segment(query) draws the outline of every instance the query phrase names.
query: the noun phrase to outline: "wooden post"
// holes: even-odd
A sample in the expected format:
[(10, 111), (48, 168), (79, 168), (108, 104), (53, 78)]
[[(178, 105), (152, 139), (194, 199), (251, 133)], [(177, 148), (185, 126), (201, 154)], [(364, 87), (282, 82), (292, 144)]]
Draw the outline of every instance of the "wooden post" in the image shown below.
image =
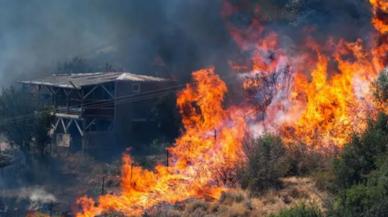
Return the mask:
[(166, 151), (166, 166), (169, 167), (169, 152), (167, 148)]
[(102, 180), (102, 184), (101, 193), (102, 195), (105, 194), (105, 176), (103, 176)]
[(87, 144), (86, 133), (84, 129), (85, 129), (85, 124), (86, 126), (85, 119), (86, 118), (82, 118), (82, 128), (84, 132), (83, 131), (83, 135), (81, 135), (81, 140), (82, 152), (84, 155), (85, 151)]
[(133, 169), (133, 164), (131, 161), (131, 165), (130, 178), (130, 182), (132, 185), (132, 181)]
[(53, 215), (53, 206), (54, 206), (53, 202), (50, 202), (49, 207), (49, 216), (52, 217)]
[(80, 116), (82, 121), (82, 125), (83, 135), (81, 135), (81, 142), (82, 154), (86, 153), (85, 152), (86, 141), (85, 138), (86, 134), (85, 125), (86, 125), (84, 115), (83, 117), (84, 109), (84, 103), (85, 95), (83, 90), (81, 88), (80, 92), (81, 98), (81, 112)]
[(69, 114), (70, 110), (70, 101), (71, 89), (70, 92), (67, 92), (65, 89), (64, 92), (65, 90), (66, 100), (67, 111)]

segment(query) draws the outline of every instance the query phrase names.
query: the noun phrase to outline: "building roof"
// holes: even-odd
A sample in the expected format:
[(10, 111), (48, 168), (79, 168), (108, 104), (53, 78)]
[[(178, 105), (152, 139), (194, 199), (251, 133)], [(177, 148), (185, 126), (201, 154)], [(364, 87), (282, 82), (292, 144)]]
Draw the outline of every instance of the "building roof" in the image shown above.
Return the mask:
[(38, 85), (59, 87), (66, 88), (78, 89), (84, 86), (96, 85), (116, 81), (125, 81), (148, 82), (164, 82), (169, 81), (168, 79), (152, 76), (135, 74), (127, 72), (98, 72), (94, 73), (90, 73), (68, 74), (54, 74), (50, 76), (39, 79), (24, 81), (20, 81), (20, 83)]

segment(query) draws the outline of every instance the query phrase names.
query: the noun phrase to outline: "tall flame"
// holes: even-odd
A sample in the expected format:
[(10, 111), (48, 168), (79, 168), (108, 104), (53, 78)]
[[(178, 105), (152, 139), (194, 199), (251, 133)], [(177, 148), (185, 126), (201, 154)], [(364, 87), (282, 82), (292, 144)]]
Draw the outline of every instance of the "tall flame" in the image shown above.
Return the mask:
[(207, 198), (211, 199), (218, 198), (226, 187), (226, 183), (221, 175), (230, 171), (245, 157), (242, 148), (242, 142), (244, 138), (245, 125), (244, 114), (241, 110), (232, 108), (224, 109), (222, 105), (224, 96), (227, 90), (225, 83), (214, 73), (214, 68), (208, 68), (193, 73), (194, 83), (187, 85), (185, 89), (178, 94), (177, 104), (182, 115), (185, 132), (176, 142), (175, 146), (169, 149), (172, 156), (169, 162), (169, 167), (160, 164), (152, 171), (136, 166), (131, 157), (126, 154), (123, 158), (123, 163), (121, 181), (121, 193), (117, 195), (106, 195), (99, 197), (97, 204), (92, 199), (84, 197), (79, 199), (78, 203), (82, 206), (82, 211), (78, 213), (76, 217), (90, 217), (102, 214), (107, 211), (116, 211), (133, 216), (140, 215), (147, 209), (161, 203), (173, 203), (190, 198)]
[[(77, 202), (83, 207), (76, 217), (92, 217), (110, 211), (117, 211), (129, 215), (141, 215), (145, 210), (162, 203), (173, 203), (190, 198), (218, 198), (223, 190), (227, 189), (227, 176), (245, 157), (242, 149), (242, 145), (246, 131), (250, 130), (261, 134), (266, 131), (278, 133), (290, 144), (304, 143), (315, 150), (324, 150), (341, 148), (349, 139), (351, 133), (363, 130), (366, 126), (366, 119), (373, 115), (380, 109), (388, 111), (386, 107), (374, 103), (371, 85), (381, 70), (386, 66), (388, 58), (388, 24), (387, 20), (388, 4), (385, 0), (370, 0), (373, 11), (372, 23), (377, 33), (371, 42), (366, 43), (360, 39), (354, 42), (347, 42), (342, 39), (331, 39), (323, 47), (307, 36), (305, 45), (293, 53), (286, 52), (279, 46), (277, 33), (267, 32), (256, 18), (247, 28), (238, 28), (227, 22), (232, 37), (243, 51), (251, 51), (252, 55), (249, 64), (232, 63), (232, 67), (238, 71), (242, 81), (242, 86), (247, 93), (247, 108), (240, 106), (225, 109), (222, 104), (227, 88), (225, 84), (214, 72), (214, 68), (203, 69), (193, 73), (194, 82), (178, 94), (177, 105), (183, 118), (184, 133), (168, 151), (172, 156), (167, 166), (159, 165), (153, 170), (147, 170), (137, 166), (129, 155), (124, 155), (121, 182), (121, 192), (117, 195), (104, 195), (99, 197), (97, 202), (87, 197), (82, 197)], [(226, 0), (222, 16), (228, 17), (240, 10)], [(253, 13), (254, 17), (260, 11), (255, 8)], [(372, 49), (365, 45), (373, 44)]]
[[(376, 69), (369, 60), (367, 55), (363, 53), (360, 42), (354, 43), (339, 42), (341, 47), (337, 49), (331, 58), (323, 54), (317, 49), (317, 61), (311, 73), (311, 78), (309, 79), (301, 73), (295, 74), (295, 77), (292, 95), (292, 100), (294, 104), (303, 103), (305, 108), (302, 112), (300, 117), (291, 126), (287, 124), (293, 130), (291, 134), (284, 133), (286, 138), (294, 140), (298, 138), (299, 142), (302, 142), (316, 148), (324, 150), (336, 147), (340, 147), (346, 143), (353, 132), (359, 132), (366, 127), (365, 123), (369, 115), (373, 114), (373, 98), (370, 83), (376, 76)], [(344, 60), (342, 52), (353, 56), (356, 60), (350, 61)], [(329, 61), (337, 63), (337, 69), (330, 71), (329, 66)]]
[[(232, 67), (238, 71), (242, 81), (242, 86), (248, 94), (249, 103), (256, 105), (259, 116), (252, 129), (260, 135), (267, 131), (280, 134), (289, 144), (305, 143), (313, 149), (323, 151), (341, 148), (349, 139), (353, 132), (359, 132), (366, 128), (366, 120), (376, 114), (378, 110), (386, 110), (374, 102), (372, 84), (378, 74), (387, 63), (388, 36), (388, 3), (383, 0), (370, 0), (373, 10), (373, 15), (372, 23), (378, 33), (374, 38), (372, 49), (367, 49), (363, 40), (359, 39), (354, 42), (347, 42), (342, 39), (331, 39), (323, 45), (316, 42), (312, 38), (307, 36), (304, 44), (300, 45), (298, 52), (283, 50), (279, 44), (279, 38), (276, 33), (265, 30), (256, 14), (257, 9), (250, 13), (253, 20), (248, 27), (240, 28), (229, 21), (228, 17), (241, 10), (248, 10), (244, 8), (240, 8), (226, 0), (224, 4), (223, 16), (227, 19), (227, 26), (237, 45), (244, 51), (251, 53), (250, 64), (237, 64), (232, 61)], [(254, 30), (256, 34), (249, 34)]]

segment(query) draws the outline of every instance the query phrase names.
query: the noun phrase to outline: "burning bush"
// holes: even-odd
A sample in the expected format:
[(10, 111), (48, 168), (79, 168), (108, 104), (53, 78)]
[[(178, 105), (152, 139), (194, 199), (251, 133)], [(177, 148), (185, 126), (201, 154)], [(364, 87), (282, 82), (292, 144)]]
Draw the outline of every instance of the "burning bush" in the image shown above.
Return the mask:
[(240, 176), (240, 182), (243, 188), (249, 188), (252, 192), (257, 193), (267, 188), (279, 185), (279, 179), (287, 174), (289, 167), (289, 163), (285, 147), (280, 138), (271, 135), (267, 135), (263, 137), (249, 142), (247, 150), (247, 156), (248, 160), (245, 167), (242, 170)]
[[(316, 188), (311, 180), (308, 178), (291, 177), (282, 179), (284, 187), (277, 191), (269, 191), (259, 196), (260, 197), (253, 196), (247, 191), (239, 189), (231, 189), (228, 191), (223, 193), (221, 197), (218, 201), (207, 201), (195, 199), (189, 199), (173, 205), (169, 204), (164, 204), (154, 208), (150, 211), (148, 211), (146, 216), (155, 217), (235, 217), (267, 217), (272, 214), (277, 214), (279, 210), (288, 209), (283, 212), (287, 214), (294, 213), (299, 214), (303, 212), (295, 212), (294, 209), (300, 208), (300, 204), (311, 204), (311, 206), (307, 206), (303, 213), (313, 213), (308, 211), (313, 209), (320, 213), (319, 210), (323, 208), (323, 201), (326, 196)], [(293, 211), (286, 212), (289, 208)], [(321, 197), (317, 196), (321, 194)]]

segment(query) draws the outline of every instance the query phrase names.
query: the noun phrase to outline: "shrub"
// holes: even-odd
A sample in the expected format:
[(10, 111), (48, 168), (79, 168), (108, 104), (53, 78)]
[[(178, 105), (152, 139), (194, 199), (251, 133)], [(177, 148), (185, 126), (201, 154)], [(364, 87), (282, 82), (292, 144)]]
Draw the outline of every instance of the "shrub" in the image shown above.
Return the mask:
[(308, 146), (302, 143), (303, 144), (297, 144), (289, 146), (287, 153), (290, 160), (290, 164), (289, 175), (301, 176), (308, 175), (322, 169), (326, 169), (330, 167), (330, 162), (333, 160), (329, 156), (325, 156), (321, 153), (313, 150), (310, 150)]
[(338, 196), (333, 209), (331, 216), (336, 217), (369, 217), (386, 216), (388, 213), (388, 197), (386, 192), (378, 192), (382, 189), (377, 186), (359, 185), (355, 185), (348, 189), (343, 193)]
[(244, 168), (241, 169), (239, 177), (240, 183), (243, 188), (249, 188), (252, 193), (257, 193), (267, 188), (275, 186), (279, 184), (279, 178), (284, 177), (288, 170), (288, 159), (285, 148), (280, 138), (269, 135), (264, 136), (264, 137), (257, 139), (248, 142), (246, 151), (248, 160)]
[(272, 217), (323, 217), (323, 215), (319, 208), (318, 208), (315, 206), (308, 206), (304, 204), (300, 204), (300, 205), (287, 209), (282, 210), (280, 213), (273, 215), (269, 216)]
[(337, 160), (334, 166), (338, 193), (335, 201), (330, 211), (330, 216), (335, 217), (365, 217), (388, 216), (388, 210), (388, 144), (388, 116), (380, 113), (378, 120), (370, 123), (368, 128), (365, 133), (359, 136), (355, 136), (351, 142), (346, 146), (344, 151)]
[(377, 79), (374, 86), (375, 86), (375, 98), (380, 102), (384, 102), (386, 103), (388, 99), (388, 68), (385, 68), (380, 74)]
[(336, 191), (336, 187), (334, 183), (336, 178), (334, 173), (332, 169), (325, 169), (321, 170), (318, 170), (315, 172), (311, 174), (311, 176), (314, 181), (317, 188), (321, 190), (330, 192), (334, 192)]
[(376, 122), (370, 122), (367, 131), (359, 136), (355, 135), (350, 143), (346, 145), (341, 155), (334, 163), (334, 171), (336, 178), (336, 184), (341, 188), (347, 188), (354, 184), (357, 184), (365, 182), (367, 176), (371, 171), (376, 169), (379, 156), (387, 150), (388, 132), (387, 121), (388, 123), (388, 116), (384, 114), (380, 114)]

